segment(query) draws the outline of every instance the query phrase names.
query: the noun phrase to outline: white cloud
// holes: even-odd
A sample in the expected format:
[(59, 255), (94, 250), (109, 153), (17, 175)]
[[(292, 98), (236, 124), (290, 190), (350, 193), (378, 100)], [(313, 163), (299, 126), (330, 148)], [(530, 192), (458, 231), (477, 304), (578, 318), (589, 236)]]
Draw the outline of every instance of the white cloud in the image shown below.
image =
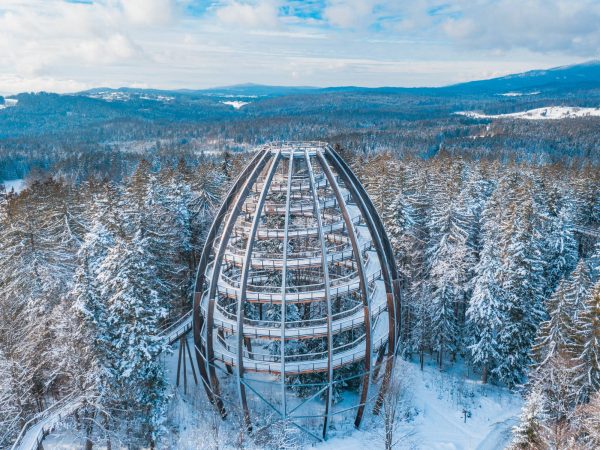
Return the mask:
[(511, 50), (517, 48), (523, 48), (535, 52), (558, 52), (575, 54), (590, 57), (598, 57), (600, 49), (600, 2), (595, 0), (486, 0), (476, 2), (459, 0), (461, 16), (449, 19), (442, 24), (443, 31), (452, 39), (465, 46), (492, 49)]
[(49, 77), (24, 77), (5, 75), (0, 75), (0, 94), (12, 94), (22, 92), (37, 92), (41, 91), (54, 92), (74, 92), (84, 90), (93, 87), (92, 85), (72, 79), (57, 79)]
[(244, 27), (250, 29), (254, 29), (263, 28), (270, 29), (278, 27), (280, 23), (278, 15), (279, 7), (279, 2), (272, 0), (261, 0), (251, 3), (236, 1), (229, 2), (215, 11), (216, 16), (220, 22), (227, 26)]
[(120, 33), (116, 33), (103, 38), (89, 39), (78, 43), (75, 48), (75, 54), (83, 61), (89, 64), (109, 64), (121, 61), (128, 61), (136, 56), (141, 54), (143, 51), (126, 36)]
[(282, 0), (213, 0), (206, 9), (186, 15), (186, 6), (195, 7), (197, 0), (96, 0), (91, 4), (80, 4), (57, 0), (0, 0), (0, 93), (37, 89), (71, 91), (94, 86), (112, 86), (135, 85), (167, 88), (204, 87), (245, 82), (316, 85), (436, 85), (576, 62), (596, 56), (600, 45), (600, 0), (415, 0), (411, 1), (357, 0), (332, 0), (309, 2)]
[[(176, 18), (181, 3), (174, 0), (105, 0), (92, 3), (71, 3), (60, 0), (4, 0), (0, 6), (0, 51), (3, 61), (0, 72), (4, 84), (0, 88), (4, 91), (22, 85), (25, 78), (30, 79), (32, 85), (45, 89), (51, 86), (61, 89), (78, 85), (71, 80), (91, 68), (97, 73), (101, 72), (100, 67), (107, 66), (140, 63), (149, 57), (144, 48), (144, 41), (136, 42), (137, 38), (145, 32), (158, 33), (165, 25), (172, 24)], [(64, 82), (56, 82), (59, 72), (64, 78)], [(69, 68), (72, 72), (64, 74)]]
[(170, 23), (173, 20), (176, 13), (176, 3), (172, 0), (122, 0), (122, 6), (126, 16), (133, 24), (140, 25), (162, 25)]
[(323, 15), (328, 22), (334, 26), (342, 28), (356, 28), (368, 26), (374, 21), (373, 9), (379, 2), (372, 0), (333, 0), (328, 2), (324, 10)]
[(113, 2), (89, 4), (73, 4), (64, 2), (29, 0), (19, 6), (9, 4), (0, 16), (0, 51), (4, 56), (4, 63), (16, 70), (17, 74), (42, 75), (43, 71), (64, 63), (73, 64), (107, 64), (127, 60), (143, 52), (126, 33), (131, 24), (128, 16), (121, 11), (119, 5)]

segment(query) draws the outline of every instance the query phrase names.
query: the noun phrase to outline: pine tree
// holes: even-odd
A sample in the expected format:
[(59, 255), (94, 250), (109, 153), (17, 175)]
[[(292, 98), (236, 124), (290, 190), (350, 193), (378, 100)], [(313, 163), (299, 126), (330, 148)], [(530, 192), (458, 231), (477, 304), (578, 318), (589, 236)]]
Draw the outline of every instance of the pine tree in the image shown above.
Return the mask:
[(86, 235), (83, 244), (78, 253), (79, 266), (74, 277), (74, 285), (71, 294), (75, 301), (75, 305), (82, 314), (96, 327), (102, 326), (106, 319), (106, 310), (101, 293), (102, 287), (98, 278), (102, 264), (108, 253), (115, 243), (115, 237), (97, 218), (97, 221)]
[(431, 320), (430, 314), (431, 310), (429, 303), (430, 294), (428, 283), (421, 282), (413, 286), (411, 296), (412, 302), (411, 307), (411, 311), (413, 319), (413, 324), (410, 335), (410, 346), (413, 351), (419, 353), (419, 361), (421, 370), (423, 371), (425, 352), (432, 347)]
[(166, 350), (166, 344), (158, 334), (160, 321), (167, 313), (158, 294), (152, 287), (156, 269), (153, 264), (153, 258), (148, 248), (148, 241), (138, 232), (130, 242), (118, 240), (109, 251), (99, 269), (98, 281), (101, 285), (101, 295), (105, 305), (106, 317), (99, 334), (102, 347), (102, 363), (105, 367), (103, 387), (110, 397), (110, 408), (117, 417), (119, 409), (129, 412), (124, 419), (127, 426), (142, 433), (136, 437), (144, 442), (155, 442), (162, 430), (168, 396), (165, 376), (158, 356)]
[(84, 400), (78, 415), (84, 426), (86, 437), (91, 446), (92, 433), (97, 422), (94, 418), (105, 416), (110, 393), (106, 393), (103, 385), (106, 368), (105, 353), (103, 349), (106, 345), (106, 323), (108, 316), (108, 307), (102, 295), (102, 285), (99, 279), (102, 265), (110, 250), (115, 244), (116, 235), (112, 234), (121, 228), (113, 223), (114, 216), (101, 207), (95, 210), (97, 215), (90, 230), (85, 236), (83, 243), (78, 253), (78, 267), (74, 276), (73, 287), (69, 295), (73, 303), (74, 316), (79, 324), (72, 338), (78, 340), (77, 365), (74, 375), (76, 386)]
[(600, 390), (600, 281), (598, 281), (589, 294), (583, 310), (578, 316), (575, 321), (576, 337), (575, 355), (574, 360), (576, 365), (575, 369), (576, 373), (575, 380), (578, 390), (578, 396), (581, 402), (587, 402), (592, 394)]
[(416, 218), (416, 212), (404, 194), (400, 193), (390, 207), (388, 216), (384, 218), (386, 227), (395, 256), (399, 274), (402, 303), (401, 319), (403, 324), (401, 337), (404, 349), (410, 352), (409, 342), (410, 338), (410, 331), (413, 325), (413, 313), (411, 306), (413, 302), (412, 295), (412, 284), (421, 269), (423, 257), (422, 243), (418, 238), (418, 232)]
[(510, 206), (508, 212), (508, 220), (502, 225), (501, 233), (505, 238), (502, 246), (500, 286), (504, 293), (504, 300), (501, 304), (502, 325), (498, 334), (498, 344), (501, 357), (494, 371), (500, 380), (512, 387), (524, 379), (526, 369), (530, 362), (529, 355), (538, 325), (543, 318), (543, 268), (540, 257), (540, 249), (534, 229), (534, 214), (532, 200), (527, 198), (527, 190), (522, 193), (525, 198)]
[(13, 442), (15, 436), (24, 422), (21, 416), (22, 412), (20, 405), (19, 392), (22, 391), (15, 386), (19, 381), (14, 379), (15, 370), (14, 363), (5, 357), (2, 348), (0, 348), (0, 446), (8, 448), (9, 444)]
[[(38, 410), (43, 409), (47, 394), (54, 389), (59, 371), (56, 366), (57, 358), (43, 356), (52, 354), (52, 344), (55, 339), (52, 330), (52, 311), (63, 302), (68, 291), (75, 266), (75, 255), (80, 239), (79, 211), (68, 206), (64, 199), (71, 195), (71, 190), (59, 182), (49, 180), (43, 183), (33, 183), (29, 189), (10, 199), (6, 211), (6, 225), (0, 238), (0, 272), (2, 276), (0, 303), (11, 306), (10, 323), (17, 324), (22, 331), (22, 344), (10, 352), (27, 371), (31, 381), (29, 394), (23, 398), (25, 404), (33, 397)], [(31, 410), (35, 405), (26, 408)]]
[(465, 299), (467, 282), (473, 261), (472, 251), (468, 246), (469, 232), (467, 228), (467, 220), (452, 200), (445, 202), (446, 207), (437, 209), (432, 216), (430, 228), (434, 230), (432, 234), (432, 244), (428, 250), (428, 261), (430, 281), (432, 288), (431, 306), (432, 330), (434, 348), (438, 353), (438, 365), (442, 366), (444, 353), (456, 354), (461, 343), (462, 318), (459, 312)]
[(592, 273), (589, 262), (587, 260), (581, 259), (570, 276), (566, 281), (565, 292), (565, 297), (570, 309), (573, 313), (572, 316), (575, 321), (580, 311), (584, 310), (585, 303), (592, 285)]
[(569, 196), (561, 193), (554, 187), (548, 196), (548, 200), (539, 215), (542, 219), (541, 228), (543, 234), (541, 238), (544, 242), (542, 249), (542, 257), (545, 262), (544, 275), (546, 285), (544, 291), (544, 296), (549, 297), (556, 288), (563, 277), (567, 276), (575, 267), (578, 257), (578, 251), (574, 233), (572, 201)]
[(504, 300), (504, 294), (499, 283), (500, 259), (498, 243), (500, 231), (497, 222), (497, 218), (501, 211), (500, 206), (501, 193), (499, 189), (490, 199), (482, 214), (482, 224), (483, 246), (480, 255), (480, 259), (475, 268), (475, 276), (473, 280), (473, 291), (467, 311), (467, 321), (470, 346), (471, 360), (473, 364), (482, 368), (482, 381), (486, 383), (491, 370), (495, 367), (501, 356), (498, 346), (498, 335), (503, 322), (501, 311), (501, 305)]
[[(431, 287), (427, 281), (426, 245), (429, 241), (428, 219), (431, 207), (431, 199), (427, 191), (429, 181), (427, 173), (414, 166), (406, 171), (406, 189), (404, 193), (399, 195), (405, 195), (404, 203), (405, 219), (400, 216), (396, 217), (397, 224), (402, 226), (400, 230), (392, 230), (392, 241), (399, 233), (403, 232), (400, 250), (404, 249), (405, 254), (399, 255), (401, 263), (400, 270), (403, 281), (404, 292), (403, 321), (403, 335), (408, 353), (415, 352), (419, 354), (421, 369), (424, 364), (424, 352), (431, 349), (431, 324), (430, 291)], [(398, 214), (402, 214), (403, 207), (399, 207)]]
[[(178, 172), (184, 174), (183, 181), (189, 185), (191, 190), (191, 197), (186, 200), (192, 226), (192, 234), (191, 239), (194, 252), (199, 255), (202, 249), (205, 237), (212, 222), (214, 213), (218, 206), (219, 200), (227, 188), (227, 181), (225, 176), (209, 164), (204, 164), (197, 168), (193, 173), (189, 174), (184, 170), (181, 164), (178, 167)], [(195, 271), (196, 265), (194, 260), (193, 269)]]
[(546, 417), (546, 402), (544, 396), (538, 389), (534, 389), (529, 394), (520, 416), (519, 424), (513, 428), (513, 439), (508, 448), (511, 450), (539, 450), (547, 449), (546, 431), (544, 422)]
[(375, 206), (381, 215), (385, 215), (385, 211), (389, 205), (398, 194), (403, 169), (396, 158), (391, 153), (382, 153), (372, 158), (364, 168), (363, 175), (361, 179)]
[(578, 442), (587, 446), (586, 448), (595, 449), (600, 448), (600, 392), (596, 392), (591, 398), (589, 403), (578, 406), (575, 412), (573, 422), (573, 426)]
[(573, 312), (566, 298), (566, 282), (563, 282), (548, 301), (547, 306), (549, 314), (549, 319), (541, 323), (539, 333), (538, 343), (533, 347), (534, 353), (540, 365), (544, 365), (549, 359), (560, 353), (567, 351), (572, 345), (572, 338), (571, 334), (572, 328)]
[[(597, 168), (593, 165), (586, 165), (576, 176), (572, 183), (574, 194), (574, 222), (580, 226), (595, 227), (600, 221), (600, 179)], [(593, 251), (596, 240), (591, 236), (584, 235), (579, 237), (579, 245), (580, 255), (587, 259)]]
[(588, 263), (582, 259), (569, 278), (562, 281), (558, 288), (547, 302), (547, 310), (550, 318), (540, 325), (537, 341), (534, 347), (534, 354), (537, 365), (543, 365), (545, 361), (559, 353), (566, 354), (573, 354), (575, 342), (576, 327), (575, 322), (579, 313), (584, 307), (584, 303), (589, 291), (591, 281)]

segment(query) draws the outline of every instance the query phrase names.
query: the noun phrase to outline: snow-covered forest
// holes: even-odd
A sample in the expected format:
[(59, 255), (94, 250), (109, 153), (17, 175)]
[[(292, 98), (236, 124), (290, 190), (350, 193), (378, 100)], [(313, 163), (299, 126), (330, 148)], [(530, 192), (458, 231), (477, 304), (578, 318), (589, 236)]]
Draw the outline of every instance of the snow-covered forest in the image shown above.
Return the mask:
[[(359, 154), (337, 147), (361, 179), (384, 220), (393, 245), (402, 279), (402, 357), (422, 364), (435, 359), (439, 371), (466, 364), (482, 381), (522, 392), (526, 401), (511, 443), (512, 448), (599, 448), (600, 436), (600, 242), (579, 230), (600, 225), (600, 174), (595, 166), (544, 165), (474, 160), (440, 151), (431, 159)], [(173, 395), (160, 355), (170, 352), (158, 334), (190, 308), (193, 276), (206, 231), (222, 195), (247, 158), (247, 154), (224, 155), (170, 165), (143, 160), (132, 175), (120, 182), (92, 178), (74, 183), (57, 177), (32, 179), (24, 191), (3, 197), (0, 216), (0, 447), (8, 447), (31, 416), (64, 399), (79, 399), (74, 432), (83, 437), (88, 449), (94, 446), (162, 447), (170, 426), (165, 417)], [(279, 449), (287, 441), (278, 439), (260, 445)], [(387, 408), (397, 413), (390, 398)]]
[(403, 279), (403, 350), (406, 357), (422, 359), (433, 354), (440, 369), (461, 359), (481, 373), (481, 383), (493, 382), (513, 388), (524, 388), (526, 401), (519, 426), (515, 430), (512, 448), (597, 448), (600, 444), (600, 289), (600, 243), (577, 231), (600, 221), (600, 183), (598, 171), (593, 167), (572, 171), (561, 165), (544, 166), (502, 165), (482, 161), (469, 162), (442, 154), (432, 160), (399, 161), (388, 155), (377, 155), (365, 164), (356, 160), (355, 165), (386, 222)]

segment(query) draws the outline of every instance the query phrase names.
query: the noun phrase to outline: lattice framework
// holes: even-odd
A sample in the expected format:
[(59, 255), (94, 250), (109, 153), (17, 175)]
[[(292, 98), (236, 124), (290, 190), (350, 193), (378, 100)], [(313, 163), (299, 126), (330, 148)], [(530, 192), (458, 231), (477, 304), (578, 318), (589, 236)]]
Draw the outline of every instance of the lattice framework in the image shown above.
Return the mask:
[[(400, 329), (400, 302), (397, 286), (398, 276), (391, 247), (381, 221), (364, 189), (341, 157), (327, 144), (319, 142), (290, 142), (266, 145), (258, 151), (233, 185), (210, 228), (199, 265), (194, 298), (193, 325), (197, 361), (204, 386), (210, 400), (225, 418), (227, 411), (226, 402), (239, 407), (249, 428), (253, 422), (252, 412), (260, 402), (279, 420), (289, 422), (318, 439), (326, 439), (333, 417), (354, 415), (354, 426), (360, 426), (368, 400), (373, 399), (377, 411), (387, 386)], [(333, 403), (342, 385), (356, 385), (358, 395), (351, 406)], [(237, 402), (221, 385), (231, 383), (237, 392)], [(320, 437), (314, 431), (319, 420), (321, 430)]]

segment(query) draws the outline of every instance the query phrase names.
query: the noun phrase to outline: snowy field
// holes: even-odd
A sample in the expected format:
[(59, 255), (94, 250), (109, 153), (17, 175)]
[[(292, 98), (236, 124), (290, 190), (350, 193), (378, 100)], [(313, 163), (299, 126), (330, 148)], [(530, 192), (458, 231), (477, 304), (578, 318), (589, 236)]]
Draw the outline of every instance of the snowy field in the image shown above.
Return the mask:
[(520, 112), (505, 114), (492, 115), (471, 111), (463, 111), (455, 112), (454, 114), (466, 116), (472, 118), (511, 118), (533, 120), (553, 120), (571, 118), (585, 117), (600, 116), (600, 108), (557, 106), (538, 108)]
[(18, 99), (6, 98), (5, 98), (3, 104), (0, 104), (0, 110), (16, 106), (18, 102)]
[[(503, 388), (482, 384), (474, 380), (463, 366), (459, 365), (448, 372), (440, 372), (433, 362), (429, 362), (422, 373), (416, 363), (404, 363), (403, 367), (412, 387), (409, 393), (415, 416), (413, 420), (402, 425), (397, 433), (401, 440), (397, 448), (414, 449), (451, 450), (501, 450), (508, 444), (512, 427), (516, 422), (522, 403), (520, 396)], [(363, 430), (357, 431), (346, 437), (339, 437), (316, 446), (320, 450), (356, 450), (368, 448), (374, 450), (383, 449), (383, 431), (378, 418), (370, 417), (370, 423)], [(465, 423), (464, 413), (466, 409), (468, 416)]]
[(231, 106), (236, 110), (241, 108), (246, 105), (251, 103), (252, 102), (247, 102), (241, 101), (237, 100), (239, 101), (223, 101), (220, 103)]
[(14, 179), (10, 180), (5, 180), (0, 184), (3, 184), (7, 193), (11, 192), (13, 190), (17, 193), (21, 192), (26, 186), (26, 183), (24, 179)]
[(133, 99), (137, 96), (141, 100), (151, 100), (161, 102), (168, 103), (174, 100), (174, 97), (148, 93), (140, 95), (136, 93), (132, 94), (128, 92), (118, 91), (100, 91), (96, 92), (90, 93), (85, 94), (87, 97), (104, 100), (108, 102), (123, 101), (128, 101)]
[[(457, 364), (448, 371), (440, 372), (433, 361), (428, 361), (424, 371), (420, 371), (417, 364), (400, 361), (398, 369), (407, 387), (405, 394), (406, 410), (411, 418), (400, 425), (395, 435), (400, 439), (398, 449), (465, 450), (502, 450), (510, 439), (510, 428), (515, 424), (522, 403), (519, 395), (503, 388), (482, 384), (475, 379), (462, 364)], [(216, 420), (210, 409), (203, 390), (193, 385), (192, 375), (188, 373), (188, 394), (184, 396), (182, 388), (175, 390), (167, 424), (174, 430), (163, 443), (163, 447), (183, 450), (202, 449), (235, 449), (235, 439), (239, 434), (239, 426), (232, 418), (225, 421)], [(344, 431), (325, 442), (312, 444), (307, 447), (322, 450), (384, 449), (384, 437), (381, 418), (370, 415), (364, 422), (361, 430)], [(82, 448), (82, 442), (71, 430), (57, 430), (44, 441), (45, 450), (68, 450)], [(165, 360), (171, 382), (175, 385), (177, 350)], [(244, 447), (250, 449), (260, 448), (247, 440)]]
[(500, 96), (509, 97), (517, 97), (524, 96), (535, 95), (540, 94), (540, 91), (534, 91), (530, 92), (508, 92), (499, 94)]

